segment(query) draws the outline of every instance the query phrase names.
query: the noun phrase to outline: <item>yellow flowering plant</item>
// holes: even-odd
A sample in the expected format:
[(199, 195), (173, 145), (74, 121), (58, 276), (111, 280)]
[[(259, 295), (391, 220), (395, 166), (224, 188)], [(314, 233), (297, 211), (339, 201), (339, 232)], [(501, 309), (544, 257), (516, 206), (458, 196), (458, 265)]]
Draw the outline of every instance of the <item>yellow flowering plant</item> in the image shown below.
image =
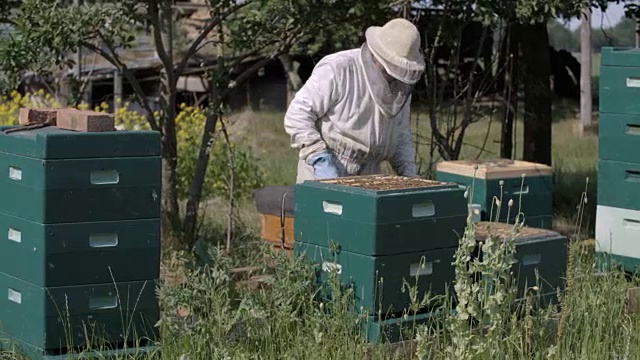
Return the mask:
[[(176, 119), (176, 129), (178, 153), (178, 164), (177, 173), (179, 198), (187, 198), (191, 181), (194, 175), (199, 154), (206, 115), (202, 108), (181, 104)], [(227, 196), (230, 189), (230, 178), (231, 172), (228, 148), (224, 138), (220, 135), (220, 125), (216, 129), (210, 153), (210, 158), (203, 188), (202, 199), (218, 196)], [(23, 107), (32, 108), (62, 108), (53, 96), (42, 91), (35, 93), (22, 95), (14, 90), (9, 96), (0, 97), (0, 125), (14, 125), (18, 123), (19, 109)], [(250, 150), (231, 145), (231, 150), (234, 156), (235, 172), (235, 197), (246, 197), (255, 189), (263, 185), (263, 178), (255, 158)], [(150, 130), (146, 116), (130, 109), (130, 102), (123, 102), (118, 99), (118, 108), (114, 114), (116, 126), (121, 129), (130, 130)], [(109, 112), (109, 105), (103, 102), (92, 110), (99, 112)], [(87, 110), (91, 107), (86, 104), (80, 104), (77, 108), (81, 110)], [(153, 116), (157, 119), (161, 116), (157, 111)]]

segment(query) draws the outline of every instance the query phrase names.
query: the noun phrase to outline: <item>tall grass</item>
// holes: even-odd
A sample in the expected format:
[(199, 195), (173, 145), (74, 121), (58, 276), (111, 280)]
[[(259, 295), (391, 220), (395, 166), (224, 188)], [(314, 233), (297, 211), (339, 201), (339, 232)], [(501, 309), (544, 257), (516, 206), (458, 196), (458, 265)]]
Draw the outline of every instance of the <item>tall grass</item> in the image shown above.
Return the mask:
[[(159, 352), (141, 356), (122, 356), (118, 359), (366, 359), (406, 359), (384, 344), (370, 345), (364, 340), (363, 315), (351, 312), (354, 293), (340, 289), (335, 278), (330, 279), (333, 296), (331, 301), (320, 297), (313, 266), (300, 258), (286, 256), (261, 246), (257, 234), (258, 222), (249, 202), (241, 207), (235, 251), (226, 255), (216, 244), (224, 233), (222, 217), (226, 208), (215, 200), (206, 204), (203, 236), (191, 252), (169, 252), (163, 261), (163, 281), (157, 292), (162, 308), (162, 321), (158, 324), (161, 335)], [(601, 271), (594, 266), (593, 249), (586, 249), (576, 235), (570, 242), (566, 290), (560, 298), (560, 306), (544, 308), (536, 307), (535, 288), (524, 301), (513, 307), (513, 290), (506, 281), (478, 283), (468, 279), (479, 271), (489, 275), (492, 280), (509, 278), (509, 266), (514, 250), (512, 239), (490, 242), (486, 250), (493, 255), (472, 267), (466, 265), (475, 242), (473, 236), (473, 224), (469, 223), (453, 263), (456, 268), (456, 313), (446, 311), (452, 303), (445, 303), (439, 321), (428, 327), (410, 323), (405, 326), (413, 336), (417, 359), (627, 359), (640, 358), (640, 316), (626, 312), (625, 292), (628, 287), (637, 285), (638, 281), (614, 270)], [(578, 139), (572, 135), (571, 123), (560, 121), (554, 124), (554, 166), (556, 174), (556, 208), (571, 224), (581, 218), (586, 224), (593, 221), (597, 149), (594, 136)], [(281, 124), (281, 114), (262, 114), (254, 127), (236, 135), (236, 140), (249, 139), (271, 184), (290, 184), (295, 177), (296, 153), (289, 149)], [(254, 290), (231, 275), (230, 268), (242, 266), (266, 266), (276, 263), (268, 272), (265, 286)], [(497, 139), (496, 126), (488, 130), (488, 119), (473, 125), (467, 142), (484, 141), (486, 130), (492, 139)], [(1, 359), (20, 359), (18, 354), (5, 349), (0, 355)], [(480, 157), (492, 157), (497, 145), (490, 139), (488, 150)], [(476, 157), (476, 147), (467, 147), (465, 157)], [(581, 185), (588, 176), (589, 182), (586, 189)]]

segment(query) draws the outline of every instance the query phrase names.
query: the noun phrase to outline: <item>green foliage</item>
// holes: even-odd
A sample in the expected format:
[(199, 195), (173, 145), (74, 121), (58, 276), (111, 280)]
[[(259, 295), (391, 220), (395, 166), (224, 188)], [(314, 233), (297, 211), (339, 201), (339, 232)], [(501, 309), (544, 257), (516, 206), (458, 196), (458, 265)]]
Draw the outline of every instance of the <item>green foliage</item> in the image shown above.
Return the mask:
[(40, 73), (47, 73), (54, 67), (69, 67), (73, 65), (73, 61), (68, 55), (80, 45), (92, 45), (97, 47), (99, 43), (103, 42), (115, 48), (125, 48), (130, 46), (134, 39), (131, 25), (138, 18), (137, 13), (140, 9), (140, 4), (136, 1), (100, 2), (91, 6), (73, 7), (55, 0), (25, 0), (16, 10), (13, 20), (14, 25), (12, 33), (7, 37), (0, 39), (0, 67), (10, 75), (11, 85), (16, 85), (20, 73), (25, 70), (31, 70)]
[[(635, 35), (636, 23), (634, 19), (624, 18), (615, 25), (611, 27), (605, 27), (597, 26), (592, 29), (592, 43), (593, 51), (599, 53), (601, 48), (606, 46), (625, 47), (635, 47)], [(564, 49), (571, 52), (580, 52), (580, 26), (572, 31), (558, 21), (553, 20), (549, 22), (547, 27), (549, 32), (550, 41), (550, 45), (558, 49)]]
[[(213, 143), (210, 149), (210, 156), (202, 192), (202, 199), (208, 199), (214, 197), (228, 197), (231, 189), (231, 179), (232, 173), (231, 160), (233, 160), (234, 169), (234, 195), (239, 198), (246, 198), (257, 188), (263, 186), (263, 177), (256, 159), (248, 148), (226, 143), (219, 126), (213, 138)], [(178, 151), (179, 156), (177, 173), (178, 179), (178, 192), (179, 198), (184, 199), (188, 198), (191, 183), (197, 165), (206, 116), (203, 109), (187, 106), (183, 104), (181, 110), (176, 119), (177, 129)]]
[(254, 2), (235, 15), (229, 25), (231, 46), (236, 49), (267, 49), (266, 53), (277, 53), (281, 52), (314, 55), (324, 47), (343, 48), (361, 45), (363, 31), (367, 26), (380, 25), (388, 18), (391, 1), (387, 0), (291, 0), (287, 1), (277, 0), (263, 0)]

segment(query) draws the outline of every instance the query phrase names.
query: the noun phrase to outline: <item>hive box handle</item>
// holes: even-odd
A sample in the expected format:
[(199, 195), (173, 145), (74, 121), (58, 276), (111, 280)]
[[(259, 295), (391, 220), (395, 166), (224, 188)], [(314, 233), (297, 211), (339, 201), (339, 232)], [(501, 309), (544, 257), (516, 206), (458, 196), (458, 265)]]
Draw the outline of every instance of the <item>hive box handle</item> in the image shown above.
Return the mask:
[(523, 186), (519, 185), (515, 186), (514, 185), (514, 189), (512, 193), (514, 195), (528, 194), (530, 190), (528, 185)]
[(418, 263), (412, 264), (410, 266), (410, 276), (412, 277), (423, 276), (431, 275), (433, 272), (433, 262), (426, 262), (422, 263)]
[(639, 220), (631, 219), (623, 219), (623, 227), (627, 229), (636, 230), (640, 230), (640, 222)]
[(625, 174), (625, 180), (629, 182), (640, 182), (640, 171), (634, 170), (627, 170)]
[(119, 241), (117, 233), (108, 233), (106, 234), (90, 234), (89, 238), (90, 248), (103, 248), (116, 247)]
[(412, 208), (412, 215), (414, 218), (418, 218), (429, 217), (434, 216), (436, 212), (435, 206), (432, 201), (428, 201), (428, 202), (418, 204), (414, 204)]
[(341, 216), (343, 212), (343, 208), (342, 204), (335, 202), (323, 201), (323, 211), (328, 214), (332, 214)]
[(634, 124), (627, 124), (625, 133), (629, 135), (640, 135), (640, 125)]
[(91, 184), (97, 185), (101, 185), (118, 184), (119, 182), (119, 173), (114, 170), (100, 170), (98, 171), (92, 171), (90, 174), (90, 180)]
[(9, 166), (8, 172), (8, 176), (11, 180), (20, 181), (22, 180), (22, 172), (21, 168), (13, 166)]
[(89, 302), (89, 308), (92, 310), (104, 310), (113, 309), (118, 306), (118, 300), (117, 296), (104, 296), (100, 297), (90, 297)]
[(537, 254), (528, 254), (523, 257), (523, 262), (522, 260), (523, 266), (538, 265), (541, 261), (541, 254), (539, 253)]
[(21, 304), (22, 302), (22, 295), (19, 291), (9, 288), (8, 291), (8, 300), (17, 304)]
[(19, 243), (21, 243), (21, 231), (18, 230), (13, 228), (9, 228), (8, 231), (8, 240), (13, 241)]
[(640, 78), (634, 77), (628, 77), (626, 80), (626, 86), (629, 87), (636, 88), (640, 87)]

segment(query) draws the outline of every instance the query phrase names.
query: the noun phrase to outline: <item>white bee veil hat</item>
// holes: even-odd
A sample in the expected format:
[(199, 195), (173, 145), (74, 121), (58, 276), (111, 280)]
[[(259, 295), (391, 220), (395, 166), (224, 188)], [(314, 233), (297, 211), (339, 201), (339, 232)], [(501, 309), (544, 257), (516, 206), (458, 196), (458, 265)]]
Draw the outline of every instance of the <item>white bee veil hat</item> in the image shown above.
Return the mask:
[(419, 31), (413, 23), (401, 18), (388, 21), (383, 27), (375, 26), (369, 27), (366, 31), (365, 35), (367, 44), (372, 53), (390, 75), (404, 83), (412, 85), (417, 83), (420, 79), (425, 69), (425, 61), (421, 51), (421, 40)]

